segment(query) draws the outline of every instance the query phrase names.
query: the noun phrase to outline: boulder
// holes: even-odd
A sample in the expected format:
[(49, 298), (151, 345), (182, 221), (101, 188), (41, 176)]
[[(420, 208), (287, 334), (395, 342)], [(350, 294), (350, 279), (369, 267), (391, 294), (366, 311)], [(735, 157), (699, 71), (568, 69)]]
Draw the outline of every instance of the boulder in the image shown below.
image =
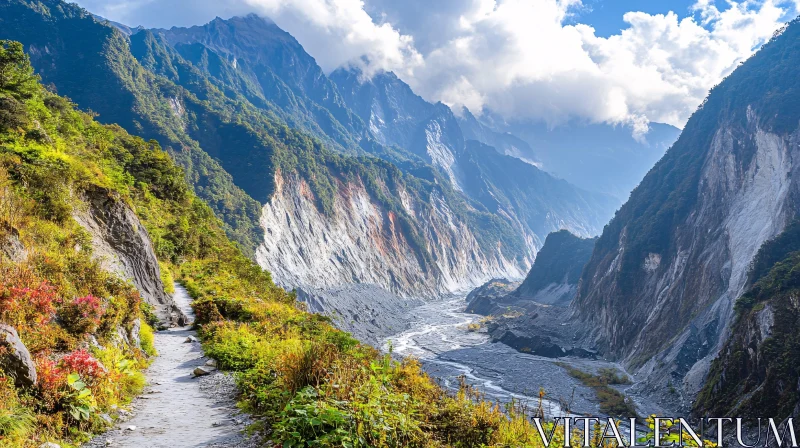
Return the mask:
[(141, 324), (141, 320), (137, 318), (133, 323), (131, 328), (129, 332), (129, 340), (131, 345), (135, 347), (139, 348), (141, 344), (140, 338)]
[(198, 377), (208, 375), (213, 372), (217, 370), (215, 367), (205, 366), (201, 366), (196, 368), (193, 370), (193, 375), (194, 377)]
[(73, 217), (92, 237), (93, 254), (106, 269), (132, 282), (145, 302), (153, 306), (153, 312), (158, 317), (160, 326), (168, 327), (174, 324), (171, 311), (175, 306), (173, 299), (164, 291), (164, 286), (160, 274), (160, 267), (148, 233), (133, 210), (116, 193), (101, 187), (93, 186), (85, 189), (83, 200), (87, 204), (87, 208), (77, 208)]
[(13, 377), (17, 387), (24, 388), (34, 386), (37, 382), (37, 375), (35, 365), (27, 348), (21, 340), (17, 332), (13, 327), (0, 323), (0, 367), (8, 374)]
[(13, 262), (22, 262), (27, 258), (28, 252), (20, 240), (18, 231), (12, 227), (2, 226), (4, 227), (0, 227), (0, 256), (4, 256)]
[(568, 355), (567, 351), (561, 347), (548, 336), (526, 334), (513, 330), (507, 330), (497, 339), (501, 342), (521, 352), (551, 358), (556, 358)]

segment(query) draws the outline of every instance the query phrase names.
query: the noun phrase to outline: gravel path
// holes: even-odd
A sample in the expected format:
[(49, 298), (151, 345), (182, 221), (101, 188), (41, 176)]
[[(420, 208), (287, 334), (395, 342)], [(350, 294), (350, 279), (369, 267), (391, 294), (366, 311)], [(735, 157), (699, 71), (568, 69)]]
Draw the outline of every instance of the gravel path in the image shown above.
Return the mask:
[[(250, 421), (246, 415), (240, 415), (235, 405), (235, 385), (232, 377), (220, 372), (198, 378), (192, 378), (192, 372), (196, 367), (205, 365), (209, 358), (203, 356), (199, 342), (186, 343), (187, 338), (196, 335), (188, 326), (155, 333), (155, 345), (159, 355), (147, 371), (148, 385), (144, 394), (133, 401), (130, 414), (123, 411), (113, 430), (96, 437), (85, 448), (114, 447), (141, 448), (247, 447), (256, 445), (254, 440), (246, 440), (241, 431)], [(185, 289), (176, 284), (175, 301), (184, 313), (193, 321), (194, 317), (190, 305), (191, 299)]]

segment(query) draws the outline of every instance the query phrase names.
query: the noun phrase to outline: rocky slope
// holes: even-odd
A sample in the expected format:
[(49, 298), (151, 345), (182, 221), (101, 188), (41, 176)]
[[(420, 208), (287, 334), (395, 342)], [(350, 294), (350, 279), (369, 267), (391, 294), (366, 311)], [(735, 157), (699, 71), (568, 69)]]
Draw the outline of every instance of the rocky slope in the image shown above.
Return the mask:
[(173, 300), (166, 292), (162, 282), (160, 268), (149, 235), (134, 212), (117, 194), (102, 188), (91, 188), (84, 193), (85, 210), (77, 208), (73, 218), (91, 235), (92, 240), (93, 254), (105, 269), (133, 283), (142, 298), (153, 307), (153, 311), (162, 326), (168, 327), (185, 321), (185, 317)]
[(777, 237), (763, 245), (753, 263), (748, 278), (748, 290), (735, 304), (736, 317), (730, 331), (731, 336), (722, 347), (719, 356), (712, 362), (708, 378), (694, 405), (696, 415), (741, 415), (753, 418), (767, 415), (781, 419), (796, 415), (800, 410), (800, 388), (794, 387), (800, 380), (798, 349), (800, 345), (800, 304), (797, 287), (800, 262), (800, 224), (796, 219)]
[(522, 284), (514, 291), (513, 296), (532, 300), (539, 303), (566, 306), (571, 302), (577, 292), (578, 282), (584, 267), (589, 262), (597, 238), (580, 238), (565, 230), (548, 234), (544, 245), (539, 253), (535, 262)]
[(793, 73), (800, 61), (800, 23), (794, 22), (710, 92), (706, 101), (689, 121), (680, 138), (640, 184), (603, 233), (582, 276), (578, 294), (571, 308), (577, 326), (591, 329), (586, 345), (596, 345), (605, 355), (638, 370), (644, 393), (662, 394), (667, 385), (680, 385), (671, 400), (674, 406), (686, 406), (705, 382), (710, 363), (730, 336), (734, 316), (733, 305), (746, 289), (749, 265), (764, 242), (781, 233), (797, 211), (800, 176), (797, 170), (800, 109), (796, 107), (799, 91)]
[(305, 303), (309, 312), (327, 315), (331, 318), (336, 327), (351, 334), (361, 342), (380, 348), (385, 338), (403, 332), (410, 327), (412, 317), (409, 311), (425, 303), (420, 299), (405, 299), (397, 296), (376, 285), (361, 284), (359, 285), (347, 285), (321, 290), (298, 290), (298, 300)]
[[(300, 178), (279, 176), (276, 180), (276, 194), (265, 207), (261, 222), (266, 232), (265, 242), (258, 249), (256, 258), (261, 266), (268, 266), (277, 282), (286, 286), (305, 286), (324, 289), (347, 283), (366, 283), (379, 285), (401, 295), (426, 297), (468, 289), (485, 281), (486, 277), (501, 275), (522, 276), (528, 259), (524, 252), (512, 252), (513, 246), (503, 246), (492, 252), (480, 244), (478, 232), (460, 215), (451, 210), (441, 193), (433, 192), (429, 202), (421, 200), (402, 187), (391, 193), (401, 199), (401, 209), (396, 212), (374, 200), (361, 179), (355, 179), (337, 185), (330, 214), (326, 215), (315, 206), (308, 184)], [(413, 240), (404, 225), (413, 225), (419, 237)], [(398, 212), (403, 212), (414, 221), (404, 224)]]

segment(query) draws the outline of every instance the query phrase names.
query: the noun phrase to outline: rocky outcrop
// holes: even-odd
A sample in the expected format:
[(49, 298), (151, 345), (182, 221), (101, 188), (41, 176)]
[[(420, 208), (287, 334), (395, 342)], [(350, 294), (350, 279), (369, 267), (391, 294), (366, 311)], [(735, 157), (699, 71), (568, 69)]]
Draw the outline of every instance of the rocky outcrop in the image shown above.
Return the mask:
[(12, 227), (0, 228), (0, 256), (4, 256), (13, 262), (20, 262), (25, 260), (28, 254), (26, 249), (20, 240), (18, 231)]
[(509, 304), (513, 301), (508, 300), (513, 292), (520, 284), (519, 282), (514, 282), (504, 279), (492, 279), (469, 293), (466, 298), (467, 304), (466, 312), (475, 314), (486, 315), (495, 314), (501, 312), (503, 304)]
[(577, 326), (591, 329), (585, 343), (598, 346), (607, 357), (623, 361), (627, 367), (638, 370), (639, 392), (662, 396), (668, 385), (679, 385), (673, 407), (687, 407), (705, 381), (709, 366), (730, 334), (734, 304), (746, 288), (749, 265), (764, 242), (778, 235), (800, 208), (800, 143), (798, 91), (786, 81), (793, 76), (800, 58), (800, 24), (794, 23), (712, 90), (707, 100), (688, 122), (679, 140), (647, 175), (602, 234), (584, 272), (571, 310)]
[(107, 190), (99, 187), (92, 187), (84, 193), (85, 209), (76, 211), (74, 215), (75, 220), (88, 231), (92, 238), (93, 254), (100, 261), (104, 268), (132, 282), (139, 292), (144, 301), (153, 306), (154, 312), (162, 325), (169, 326), (175, 324), (181, 315), (170, 296), (165, 292), (160, 273), (160, 268), (149, 236), (133, 210), (122, 200)]
[(538, 304), (534, 302), (517, 302), (516, 308), (506, 313), (494, 315), (487, 325), (487, 329), (492, 341), (503, 343), (521, 352), (552, 358), (568, 356), (587, 358), (595, 358), (598, 354), (596, 349), (575, 343), (581, 339), (582, 334), (580, 329), (566, 322), (565, 308)]
[(37, 374), (34, 362), (27, 348), (20, 338), (15, 328), (4, 324), (0, 324), (0, 369), (13, 378), (16, 387), (23, 388), (31, 387), (37, 383)]
[(548, 235), (544, 245), (539, 253), (535, 262), (527, 276), (519, 287), (513, 294), (516, 298), (531, 300), (538, 303), (565, 306), (569, 304), (576, 294), (578, 282), (584, 267), (591, 256), (597, 238), (579, 238), (565, 229)]
[[(513, 308), (518, 312), (525, 312), (531, 303), (548, 305), (567, 306), (574, 297), (582, 270), (592, 253), (596, 238), (586, 239), (578, 237), (566, 230), (561, 230), (548, 235), (531, 269), (523, 282), (512, 282), (502, 279), (495, 279), (472, 291), (467, 297), (467, 312), (485, 315), (501, 315)], [(534, 333), (537, 329), (531, 329)]]

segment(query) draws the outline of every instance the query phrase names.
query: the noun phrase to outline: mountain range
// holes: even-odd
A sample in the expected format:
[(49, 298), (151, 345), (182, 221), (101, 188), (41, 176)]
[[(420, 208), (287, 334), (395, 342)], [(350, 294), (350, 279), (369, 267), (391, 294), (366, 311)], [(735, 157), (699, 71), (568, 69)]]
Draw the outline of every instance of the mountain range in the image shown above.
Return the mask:
[[(457, 110), (424, 100), (392, 72), (368, 77), (348, 66), (326, 74), (293, 37), (269, 20), (254, 15), (216, 20), (200, 27), (161, 29), (132, 28), (101, 19), (74, 5), (54, 0), (12, 0), (0, 3), (0, 38), (21, 41), (43, 83), (104, 123), (113, 124), (161, 145), (182, 168), (188, 183), (222, 221), (225, 233), (283, 287), (319, 290), (355, 284), (375, 284), (401, 296), (432, 297), (463, 291), (497, 278), (523, 279), (534, 295), (554, 285), (567, 290), (545, 311), (525, 317), (527, 331), (551, 334), (547, 352), (604, 357), (636, 373), (635, 392), (656, 399), (666, 407), (703, 413), (768, 410), (769, 402), (785, 402), (775, 412), (784, 417), (798, 411), (797, 368), (796, 242), (798, 121), (796, 68), (800, 59), (800, 24), (793, 22), (715, 88), (682, 130), (651, 122), (649, 133), (635, 137), (627, 126), (575, 123), (552, 127), (482, 111)], [(558, 272), (535, 260), (548, 238), (553, 260), (565, 260)], [(497, 283), (505, 294), (517, 289)]]
[[(577, 282), (577, 291), (567, 310), (537, 307), (520, 319), (500, 322), (517, 333), (514, 340), (537, 340), (547, 353), (570, 351), (620, 362), (637, 380), (630, 392), (675, 412), (682, 411), (702, 415), (768, 416), (783, 419), (800, 411), (797, 362), (797, 313), (795, 273), (798, 246), (796, 221), (800, 202), (797, 165), (800, 111), (797, 106), (800, 89), (794, 72), (800, 61), (800, 21), (794, 20), (712, 90), (688, 122), (677, 141), (646, 175), (598, 238)], [(577, 251), (559, 254), (563, 260)], [(543, 346), (540, 335), (549, 337)]]
[(462, 122), (446, 105), (427, 103), (392, 73), (382, 73), (367, 81), (352, 69), (339, 69), (328, 77), (294, 38), (270, 21), (253, 15), (215, 20), (203, 26), (154, 30), (126, 27), (100, 19), (78, 7), (53, 0), (15, 0), (1, 5), (2, 37), (22, 41), (42, 81), (83, 108), (98, 113), (97, 118), (159, 142), (184, 169), (190, 184), (224, 221), (227, 232), (284, 286), (330, 287), (351, 283), (374, 283), (401, 294), (425, 296), (469, 288), (497, 276), (523, 278), (548, 233), (564, 228), (584, 237), (598, 234), (620, 202), (610, 195), (579, 188), (513, 156), (510, 146), (527, 146), (516, 138), (500, 133), (482, 143), (466, 138)]

